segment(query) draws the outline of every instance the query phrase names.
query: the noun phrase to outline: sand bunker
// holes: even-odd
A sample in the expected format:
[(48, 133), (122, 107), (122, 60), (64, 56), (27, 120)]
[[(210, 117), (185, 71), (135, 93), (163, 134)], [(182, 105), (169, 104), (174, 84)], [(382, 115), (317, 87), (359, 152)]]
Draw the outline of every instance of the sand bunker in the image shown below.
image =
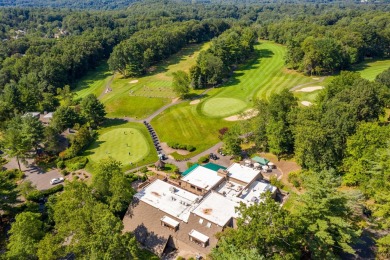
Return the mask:
[(320, 80), (320, 78), (316, 77), (311, 78), (314, 80)]
[(247, 110), (239, 115), (235, 115), (228, 117), (224, 118), (224, 120), (229, 121), (233, 121), (246, 120), (251, 118), (257, 115), (258, 113), (258, 111), (254, 109), (251, 109)]
[(200, 99), (197, 99), (192, 101), (191, 100), (190, 105), (194, 105), (200, 103)]
[(304, 106), (310, 106), (313, 104), (311, 102), (307, 101), (303, 101), (300, 103)]
[(134, 84), (140, 82), (137, 80), (133, 80), (128, 83)]
[(322, 86), (314, 86), (312, 87), (308, 87), (297, 90), (297, 92), (311, 92), (325, 88)]

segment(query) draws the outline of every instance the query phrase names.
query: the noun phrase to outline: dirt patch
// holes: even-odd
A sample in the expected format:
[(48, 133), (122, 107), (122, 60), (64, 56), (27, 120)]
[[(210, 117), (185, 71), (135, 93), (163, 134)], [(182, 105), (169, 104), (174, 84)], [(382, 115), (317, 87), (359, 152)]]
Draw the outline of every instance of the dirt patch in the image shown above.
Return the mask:
[(251, 118), (257, 115), (258, 113), (258, 111), (254, 109), (251, 109), (247, 110), (239, 115), (235, 115), (228, 117), (224, 118), (224, 120), (229, 121), (233, 121), (246, 120)]
[(295, 91), (300, 92), (312, 92), (318, 90), (320, 90), (324, 88), (323, 86), (314, 86), (310, 87), (306, 87)]
[(137, 80), (133, 80), (128, 83), (133, 84), (140, 82)]
[(175, 98), (173, 98), (171, 103), (175, 103), (181, 99), (178, 97)]
[(197, 99), (192, 101), (191, 100), (190, 105), (195, 105), (199, 103), (200, 103), (200, 99)]
[(303, 101), (300, 103), (304, 106), (310, 106), (313, 104), (311, 102), (307, 101)]
[(174, 149), (168, 146), (166, 142), (162, 143), (161, 142), (161, 147), (166, 153), (170, 154), (176, 152), (181, 155), (188, 155), (190, 152), (186, 150), (178, 149)]

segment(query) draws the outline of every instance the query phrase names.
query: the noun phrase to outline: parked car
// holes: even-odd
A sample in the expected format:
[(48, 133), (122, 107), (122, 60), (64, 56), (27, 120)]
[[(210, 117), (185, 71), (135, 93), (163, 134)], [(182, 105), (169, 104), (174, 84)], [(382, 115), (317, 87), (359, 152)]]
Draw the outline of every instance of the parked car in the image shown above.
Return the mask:
[(55, 178), (50, 181), (51, 186), (52, 185), (60, 183), (64, 181), (64, 178), (62, 177), (58, 177), (60, 178)]
[(212, 153), (210, 153), (209, 158), (210, 159), (215, 160), (219, 159), (216, 154)]

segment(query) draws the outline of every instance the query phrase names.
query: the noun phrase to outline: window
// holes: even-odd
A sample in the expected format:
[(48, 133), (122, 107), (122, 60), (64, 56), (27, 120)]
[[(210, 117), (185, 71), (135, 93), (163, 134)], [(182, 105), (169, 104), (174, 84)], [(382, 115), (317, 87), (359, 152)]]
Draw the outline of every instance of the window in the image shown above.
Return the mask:
[(204, 220), (201, 218), (199, 220), (199, 224), (202, 224)]
[(209, 221), (206, 226), (209, 228), (211, 228), (211, 224), (212, 225)]
[(195, 189), (195, 186), (191, 185), (189, 186), (193, 189)]
[(201, 192), (203, 190), (201, 188), (197, 188), (197, 191)]

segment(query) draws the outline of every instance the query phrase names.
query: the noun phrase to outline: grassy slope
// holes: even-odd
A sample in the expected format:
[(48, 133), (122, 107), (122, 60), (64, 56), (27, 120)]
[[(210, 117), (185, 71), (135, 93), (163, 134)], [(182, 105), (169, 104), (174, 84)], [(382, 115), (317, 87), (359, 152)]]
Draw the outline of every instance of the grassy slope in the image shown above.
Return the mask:
[[(93, 165), (97, 163), (101, 159), (112, 157), (117, 160), (122, 162), (125, 170), (138, 166), (148, 164), (157, 161), (157, 154), (154, 148), (152, 140), (147, 130), (144, 125), (136, 123), (129, 123), (118, 120), (116, 121), (110, 120), (105, 127), (98, 131), (99, 135), (97, 140), (85, 151), (84, 155), (89, 157), (89, 162), (87, 168), (88, 170), (93, 172)], [(132, 167), (128, 164), (132, 162)], [(128, 133), (125, 136), (124, 132)]]
[[(171, 87), (172, 77), (172, 73), (178, 70), (188, 71), (191, 66), (195, 64), (197, 58), (200, 51), (208, 48), (211, 43), (193, 44), (186, 47), (166, 60), (159, 63), (145, 76), (138, 78), (124, 78), (117, 73), (110, 86), (113, 91), (102, 95), (112, 75), (109, 71), (107, 65), (99, 67), (99, 69), (89, 74), (81, 80), (76, 89), (76, 93), (79, 97), (83, 97), (90, 93), (93, 93), (101, 97), (102, 102), (107, 106), (108, 117), (121, 117), (125, 116), (139, 118), (144, 118), (151, 114), (169, 102), (175, 95)], [(132, 81), (139, 81), (135, 83), (129, 83)]]
[(197, 149), (193, 154), (199, 153), (215, 144), (219, 142), (218, 135), (218, 129), (231, 126), (233, 122), (229, 122), (219, 119), (213, 119), (199, 114), (199, 112), (196, 105), (191, 105), (187, 102), (170, 108), (166, 110), (158, 116), (152, 120), (152, 125), (156, 130), (161, 141), (166, 142), (176, 142), (182, 144), (190, 144), (196, 147)]
[[(313, 78), (304, 76), (301, 74), (285, 69), (283, 60), (286, 50), (284, 46), (263, 40), (260, 44), (255, 46), (256, 51), (252, 60), (245, 65), (240, 66), (234, 73), (231, 79), (220, 87), (215, 90), (208, 93), (210, 97), (202, 103), (202, 110), (205, 114), (223, 117), (229, 115), (236, 114), (253, 105), (253, 101), (258, 98), (268, 98), (272, 93), (276, 93), (286, 88), (289, 89), (297, 85), (303, 84), (311, 82), (317, 82)], [(215, 98), (231, 98), (233, 97), (247, 103), (246, 107), (238, 106), (232, 109), (227, 106), (225, 110)], [(219, 116), (218, 111), (223, 111)]]
[(112, 76), (112, 72), (110, 71), (106, 62), (104, 62), (93, 71), (89, 73), (84, 77), (80, 79), (75, 88), (74, 91), (77, 95), (76, 94), (76, 98), (82, 98), (90, 94), (94, 94), (98, 97), (102, 94), (105, 89), (106, 84), (108, 83)]
[(353, 67), (353, 71), (357, 71), (360, 72), (361, 76), (366, 79), (370, 80), (374, 80), (376, 76), (382, 72), (390, 67), (390, 59), (388, 60), (368, 60)]

